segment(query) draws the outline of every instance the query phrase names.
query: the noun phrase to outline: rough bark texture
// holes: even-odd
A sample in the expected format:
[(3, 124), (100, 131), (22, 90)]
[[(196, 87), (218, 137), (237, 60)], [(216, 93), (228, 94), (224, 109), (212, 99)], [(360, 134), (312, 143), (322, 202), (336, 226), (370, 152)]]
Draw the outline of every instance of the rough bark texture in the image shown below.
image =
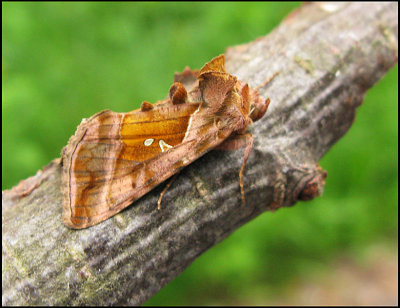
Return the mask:
[(91, 228), (77, 231), (66, 228), (61, 221), (60, 161), (55, 161), (44, 170), (11, 190), (3, 192), (2, 239), (2, 277), (3, 305), (135, 305), (143, 303), (179, 274), (200, 254), (222, 240), (242, 225), (265, 211), (295, 204), (299, 200), (307, 200), (319, 195), (323, 187), (325, 174), (316, 163), (350, 127), (366, 91), (398, 60), (398, 3), (306, 4), (288, 16), (272, 33), (251, 43), (227, 49), (227, 71), (253, 86), (259, 85), (273, 75), (273, 80), (259, 88), (261, 94), (272, 99), (266, 116), (252, 126), (251, 131), (255, 138), (255, 146), (245, 169), (246, 206), (241, 205), (238, 175), (244, 151), (212, 151), (185, 169), (178, 177), (164, 197), (161, 212), (155, 209), (163, 184), (114, 217)]

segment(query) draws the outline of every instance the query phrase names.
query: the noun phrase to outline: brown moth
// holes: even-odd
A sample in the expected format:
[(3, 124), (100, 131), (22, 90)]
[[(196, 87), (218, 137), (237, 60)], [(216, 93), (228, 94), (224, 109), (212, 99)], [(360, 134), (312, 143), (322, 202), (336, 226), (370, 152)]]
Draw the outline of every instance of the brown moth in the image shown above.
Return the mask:
[(181, 74), (177, 74), (169, 92), (169, 98), (155, 103), (143, 102), (141, 108), (127, 113), (117, 113), (107, 110), (98, 113), (82, 121), (62, 152), (63, 221), (68, 227), (76, 229), (89, 227), (107, 219), (116, 214), (149, 191), (210, 150), (216, 148), (234, 149), (245, 135), (246, 144), (243, 163), (239, 174), (241, 191), (244, 201), (243, 178), (243, 170), (252, 147), (252, 138), (249, 134), (244, 135), (247, 126), (264, 115), (270, 102), (261, 97), (258, 92), (225, 71), (223, 54), (209, 61), (200, 71), (192, 71), (188, 68)]

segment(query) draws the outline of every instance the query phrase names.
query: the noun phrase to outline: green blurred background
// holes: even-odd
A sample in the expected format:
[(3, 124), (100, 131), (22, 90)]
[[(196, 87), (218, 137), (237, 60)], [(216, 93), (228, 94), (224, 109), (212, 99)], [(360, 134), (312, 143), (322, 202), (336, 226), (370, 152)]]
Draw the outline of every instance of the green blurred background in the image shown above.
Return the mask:
[[(187, 65), (197, 69), (230, 46), (248, 42), (269, 32), (300, 3), (54, 3), (8, 3), (2, 5), (2, 188), (9, 189), (60, 155), (61, 150), (82, 119), (104, 109), (125, 112), (136, 109), (144, 99), (153, 102), (166, 96), (175, 71), (180, 71)], [(146, 304), (155, 305), (262, 304), (323, 304), (336, 303), (344, 292), (343, 303), (352, 305), (358, 286), (366, 294), (365, 280), (371, 281), (374, 291), (382, 284), (382, 292), (389, 291), (397, 302), (397, 292), (389, 286), (397, 284), (398, 184), (398, 70), (396, 66), (368, 93), (352, 128), (325, 156), (320, 163), (329, 173), (324, 195), (311, 202), (299, 203), (295, 207), (264, 214), (241, 228), (227, 239), (198, 258), (184, 273), (163, 289)], [(369, 303), (368, 293), (358, 299)]]

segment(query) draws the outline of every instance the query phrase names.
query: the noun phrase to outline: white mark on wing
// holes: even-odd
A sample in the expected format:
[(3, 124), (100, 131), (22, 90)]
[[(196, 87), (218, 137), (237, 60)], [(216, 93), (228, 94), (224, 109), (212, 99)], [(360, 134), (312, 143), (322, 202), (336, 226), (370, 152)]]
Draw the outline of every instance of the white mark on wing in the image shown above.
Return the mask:
[(189, 121), (186, 132), (185, 131), (185, 135), (183, 139), (184, 140), (185, 140), (189, 133), (191, 127), (193, 116), (200, 110), (201, 106), (201, 104), (199, 104), (199, 107), (194, 111), (189, 120)]
[(172, 148), (174, 147), (168, 144), (163, 140), (161, 140), (159, 141), (159, 145), (160, 147), (162, 152), (163, 152), (167, 149), (165, 148)]
[(146, 139), (144, 142), (145, 147), (146, 146), (150, 146), (154, 141), (154, 139), (152, 138), (148, 138), (150, 139)]

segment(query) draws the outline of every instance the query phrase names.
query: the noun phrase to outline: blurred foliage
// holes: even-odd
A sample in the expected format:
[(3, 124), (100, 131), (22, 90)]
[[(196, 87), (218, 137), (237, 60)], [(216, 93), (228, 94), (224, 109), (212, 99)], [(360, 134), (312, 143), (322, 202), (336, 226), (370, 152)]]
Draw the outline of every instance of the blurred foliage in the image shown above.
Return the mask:
[[(84, 2), (72, 3), (2, 3), (2, 149), (2, 188), (7, 189), (34, 173), (52, 159), (60, 156), (60, 151), (82, 119), (106, 108), (123, 113), (137, 108), (142, 100), (153, 102), (165, 96), (172, 81), (173, 72), (182, 70), (186, 65), (197, 68), (230, 46), (245, 43), (266, 34), (284, 18), (299, 3), (126, 3), (122, 2), (106, 3)], [(397, 240), (398, 166), (398, 70), (396, 66), (368, 93), (352, 128), (326, 155), (320, 163), (329, 175), (323, 197), (307, 203), (299, 203), (295, 207), (261, 215), (199, 258), (181, 275), (152, 298), (148, 303), (153, 305), (218, 304), (245, 304), (252, 300), (260, 304), (264, 298), (278, 295), (293, 278), (324, 270), (328, 267), (328, 261), (344, 252), (355, 256), (368, 244), (375, 241), (389, 241), (393, 247)]]

